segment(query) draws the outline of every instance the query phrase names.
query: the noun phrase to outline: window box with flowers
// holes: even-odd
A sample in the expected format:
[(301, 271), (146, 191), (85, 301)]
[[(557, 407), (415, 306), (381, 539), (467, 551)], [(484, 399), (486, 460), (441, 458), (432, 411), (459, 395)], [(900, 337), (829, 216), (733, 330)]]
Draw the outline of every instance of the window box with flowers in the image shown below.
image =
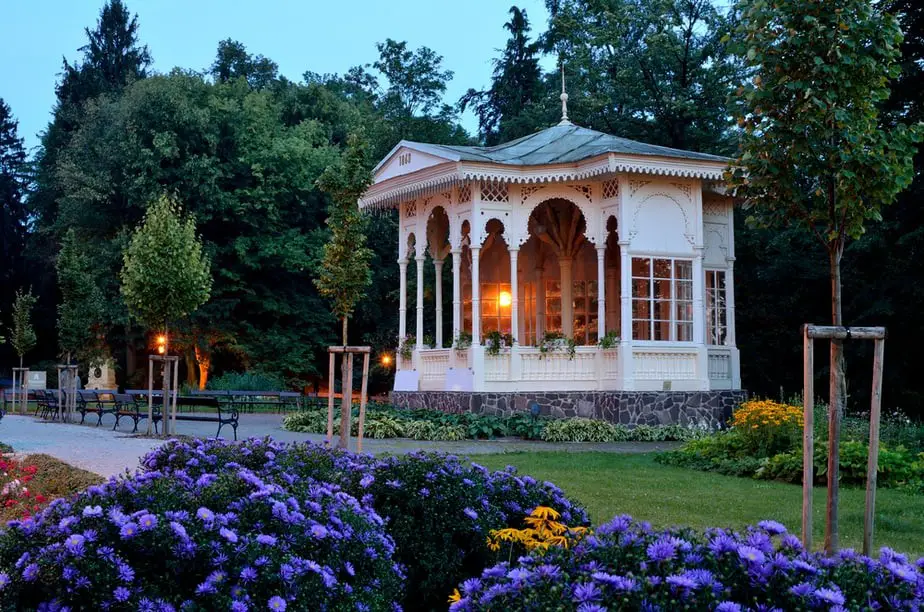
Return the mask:
[(485, 335), (486, 354), (490, 356), (497, 356), (504, 350), (508, 350), (516, 341), (510, 333), (502, 333), (498, 331), (493, 331)]
[(412, 334), (404, 337), (399, 343), (399, 345), (396, 351), (397, 355), (405, 362), (412, 360), (416, 344), (416, 337)]
[(546, 357), (549, 353), (556, 352), (568, 352), (569, 360), (574, 358), (576, 353), (576, 345), (573, 339), (567, 337), (560, 332), (547, 332), (543, 334), (538, 346), (540, 353), (540, 359)]

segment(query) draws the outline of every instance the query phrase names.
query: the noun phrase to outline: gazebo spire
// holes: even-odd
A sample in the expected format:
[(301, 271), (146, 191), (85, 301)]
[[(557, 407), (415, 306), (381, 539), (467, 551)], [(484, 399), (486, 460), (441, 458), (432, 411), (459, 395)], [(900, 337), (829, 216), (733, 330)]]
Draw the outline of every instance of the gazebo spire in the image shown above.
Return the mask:
[(561, 68), (561, 72), (562, 92), (560, 96), (562, 104), (562, 117), (558, 125), (560, 126), (569, 125), (573, 125), (571, 121), (568, 119), (567, 108), (568, 95), (565, 88), (565, 83), (564, 66), (562, 61)]

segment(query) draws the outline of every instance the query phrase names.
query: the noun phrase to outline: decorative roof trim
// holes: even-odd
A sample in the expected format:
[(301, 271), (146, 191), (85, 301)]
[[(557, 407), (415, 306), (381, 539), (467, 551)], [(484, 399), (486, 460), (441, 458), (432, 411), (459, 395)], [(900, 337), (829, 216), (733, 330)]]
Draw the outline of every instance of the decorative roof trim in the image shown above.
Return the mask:
[(721, 182), (728, 164), (721, 162), (682, 160), (659, 157), (619, 155), (608, 153), (584, 160), (578, 164), (556, 164), (532, 166), (514, 166), (475, 162), (449, 162), (385, 180), (370, 187), (359, 201), (360, 209), (395, 207), (400, 201), (421, 197), (444, 190), (448, 186), (474, 180), (521, 184), (538, 184), (577, 181), (619, 173), (643, 174), (702, 179)]
[(401, 148), (406, 148), (442, 158), (448, 161), (453, 161), (457, 162), (461, 159), (458, 153), (442, 147), (406, 140), (402, 140), (392, 148), (389, 152), (373, 169), (373, 175), (387, 164)]

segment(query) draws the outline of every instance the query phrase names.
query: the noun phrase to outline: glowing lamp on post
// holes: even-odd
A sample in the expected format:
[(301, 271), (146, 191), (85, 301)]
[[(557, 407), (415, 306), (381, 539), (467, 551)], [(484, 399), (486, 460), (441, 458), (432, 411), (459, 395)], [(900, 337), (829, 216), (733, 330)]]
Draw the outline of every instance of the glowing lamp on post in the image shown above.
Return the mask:
[(381, 362), (384, 367), (388, 368), (392, 361), (391, 356), (386, 354), (381, 357)]
[(166, 341), (167, 339), (165, 335), (159, 335), (156, 340), (157, 346), (157, 353), (163, 355), (165, 352), (166, 348)]

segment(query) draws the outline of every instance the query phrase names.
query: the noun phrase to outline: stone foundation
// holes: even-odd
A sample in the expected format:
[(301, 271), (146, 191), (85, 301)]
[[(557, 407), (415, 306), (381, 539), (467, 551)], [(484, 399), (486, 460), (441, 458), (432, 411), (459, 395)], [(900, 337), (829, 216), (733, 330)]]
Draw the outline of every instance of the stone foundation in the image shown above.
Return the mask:
[(625, 425), (649, 425), (698, 423), (704, 421), (713, 427), (725, 424), (738, 404), (746, 399), (747, 393), (742, 390), (681, 391), (593, 391), (553, 392), (486, 392), (394, 391), (391, 395), (394, 406), (405, 408), (427, 408), (452, 413), (473, 413), (508, 417), (517, 412), (526, 412), (530, 401), (535, 400), (540, 408), (540, 414), (559, 418), (572, 417), (594, 418)]

